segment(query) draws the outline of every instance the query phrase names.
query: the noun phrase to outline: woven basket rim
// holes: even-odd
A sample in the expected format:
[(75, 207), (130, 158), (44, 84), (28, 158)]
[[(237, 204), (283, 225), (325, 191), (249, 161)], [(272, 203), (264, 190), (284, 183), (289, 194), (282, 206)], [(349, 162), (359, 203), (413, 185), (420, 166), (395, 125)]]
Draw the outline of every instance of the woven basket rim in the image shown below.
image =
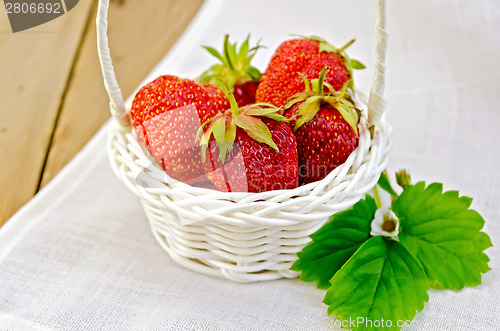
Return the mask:
[[(169, 177), (157, 164), (151, 167), (152, 163), (131, 133), (125, 133), (116, 126), (110, 126), (108, 145), (108, 154), (112, 169), (125, 185), (146, 203), (174, 211), (184, 225), (204, 220), (212, 220), (206, 224), (217, 224), (230, 227), (267, 226), (293, 225), (327, 218), (339, 211), (349, 208), (375, 186), (382, 171), (386, 168), (392, 146), (390, 125), (382, 119), (379, 134), (369, 141), (369, 154), (363, 156), (362, 162), (356, 165), (357, 172), (337, 177), (333, 176), (314, 183), (315, 188), (302, 186), (301, 195), (291, 196), (292, 190), (280, 190), (257, 193), (249, 193), (239, 200), (232, 192), (223, 192), (195, 187), (182, 183), (177, 186), (168, 184)], [(145, 186), (137, 183), (138, 176), (146, 167), (150, 167), (151, 173), (146, 172), (144, 178), (153, 185)], [(159, 176), (167, 181), (158, 180)], [(350, 169), (344, 169), (345, 174)]]
[[(131, 134), (141, 148), (143, 156), (148, 158), (155, 169), (162, 173), (164, 180), (166, 186), (167, 184), (190, 191), (194, 194), (198, 193), (201, 195), (215, 193), (220, 196), (222, 195), (221, 199), (236, 200), (235, 202), (251, 197), (253, 200), (268, 199), (275, 196), (288, 193), (292, 196), (298, 195), (302, 192), (308, 191), (311, 192), (318, 186), (324, 185), (334, 180), (338, 173), (348, 172), (352, 165), (351, 159), (355, 157), (356, 153), (360, 146), (358, 145), (345, 162), (334, 169), (324, 178), (318, 181), (299, 186), (293, 189), (287, 189), (273, 190), (261, 192), (225, 192), (207, 188), (194, 186), (175, 179), (166, 174), (159, 164), (153, 160), (150, 154), (138, 139), (135, 130), (132, 130), (127, 134)], [(370, 134), (367, 124), (367, 119), (366, 102), (361, 100), (366, 98), (360, 91), (356, 91), (356, 95), (361, 95), (361, 98), (355, 96), (355, 104), (362, 109), (362, 116), (359, 125), (359, 136)], [(375, 134), (378, 134), (387, 123), (384, 115), (382, 122)], [(113, 122), (114, 129), (120, 131), (120, 126)]]

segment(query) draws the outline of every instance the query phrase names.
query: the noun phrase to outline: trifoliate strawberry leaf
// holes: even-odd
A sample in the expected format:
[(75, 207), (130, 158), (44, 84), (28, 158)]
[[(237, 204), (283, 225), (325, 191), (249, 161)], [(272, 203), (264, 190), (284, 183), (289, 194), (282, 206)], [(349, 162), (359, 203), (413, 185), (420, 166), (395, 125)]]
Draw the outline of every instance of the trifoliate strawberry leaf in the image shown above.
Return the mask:
[(331, 285), (329, 281), (334, 275), (354, 253), (370, 236), (371, 224), (377, 207), (373, 198), (367, 195), (365, 200), (361, 200), (354, 205), (351, 209), (335, 214), (328, 223), (315, 233), (311, 237), (313, 241), (305, 247), (302, 251), (298, 253), (299, 259), (293, 264), (291, 269), (297, 271), (301, 271), (301, 279), (308, 282), (315, 281), (318, 288), (327, 288)]
[(420, 182), (415, 185), (408, 186), (394, 203), (393, 209), (400, 220), (402, 229), (399, 235), (400, 242), (412, 252), (421, 262), (425, 270), (431, 286), (436, 285), (443, 288), (458, 290), (466, 286), (475, 286), (481, 283), (481, 274), (491, 270), (488, 266), (489, 258), (483, 251), (493, 245), (488, 235), (480, 231), (484, 225), (484, 219), (476, 211), (469, 209), (472, 199), (467, 197), (459, 197), (457, 191), (442, 192), (443, 186), (439, 183), (433, 183), (426, 187), (424, 182)]
[(428, 281), (422, 266), (415, 256), (402, 245), (396, 241), (375, 236), (362, 245), (343, 267), (335, 275), (331, 281), (332, 285), (325, 295), (324, 303), (328, 305), (328, 314), (334, 314), (343, 321), (364, 319), (364, 323), (354, 324), (354, 330), (396, 330), (402, 328), (397, 322), (413, 319), (417, 311), (421, 311), (428, 300)]

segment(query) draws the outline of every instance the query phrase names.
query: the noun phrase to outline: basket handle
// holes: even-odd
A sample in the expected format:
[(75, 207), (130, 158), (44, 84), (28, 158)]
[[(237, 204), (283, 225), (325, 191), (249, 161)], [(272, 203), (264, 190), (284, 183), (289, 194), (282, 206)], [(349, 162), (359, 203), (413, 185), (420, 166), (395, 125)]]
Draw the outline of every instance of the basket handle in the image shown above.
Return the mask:
[(380, 121), (385, 109), (386, 101), (384, 98), (385, 80), (385, 67), (387, 48), (387, 43), (388, 35), (386, 29), (386, 0), (377, 0), (376, 13), (376, 32), (375, 34), (376, 38), (375, 61), (374, 75), (369, 97), (368, 106), (368, 120), (371, 124), (376, 126)]
[(122, 130), (129, 131), (132, 125), (130, 115), (126, 108), (122, 94), (116, 78), (108, 44), (107, 29), (107, 23), (109, 3), (110, 0), (99, 0), (96, 22), (97, 32), (97, 42), (98, 54), (104, 80), (104, 84), (109, 96), (111, 113), (114, 119)]
[[(97, 28), (97, 39), (98, 53), (103, 75), (105, 87), (109, 95), (111, 112), (113, 117), (121, 129), (128, 131), (132, 125), (129, 112), (125, 106), (124, 100), (116, 78), (110, 55), (107, 34), (107, 22), (109, 3), (110, 0), (99, 0), (96, 22)], [(368, 103), (368, 110), (369, 122), (374, 125), (377, 125), (383, 114), (386, 102), (383, 97), (385, 86), (385, 66), (387, 43), (386, 20), (386, 0), (377, 0), (376, 21), (376, 48), (375, 52), (376, 58), (374, 75)]]

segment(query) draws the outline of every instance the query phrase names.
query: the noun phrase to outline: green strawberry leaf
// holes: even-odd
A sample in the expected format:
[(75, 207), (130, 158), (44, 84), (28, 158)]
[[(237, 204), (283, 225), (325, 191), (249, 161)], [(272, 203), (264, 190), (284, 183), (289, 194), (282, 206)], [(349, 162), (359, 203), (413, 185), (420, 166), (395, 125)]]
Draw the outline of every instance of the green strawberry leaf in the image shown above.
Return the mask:
[(310, 79), (308, 79), (301, 73), (299, 73), (299, 74), (304, 82), (305, 88), (305, 94), (308, 95), (310, 94), (311, 88), (311, 84), (309, 80)]
[(247, 68), (247, 72), (251, 79), (254, 81), (258, 82), (260, 79), (262, 74), (261, 73), (257, 68), (249, 65)]
[[(375, 236), (365, 242), (331, 280), (332, 285), (325, 295), (324, 303), (328, 305), (328, 313), (336, 315), (340, 320), (344, 321), (364, 319), (365, 322), (355, 325), (354, 330), (388, 330), (401, 329), (402, 325), (398, 325), (398, 321), (412, 320), (417, 311), (421, 311), (428, 300), (428, 282), (423, 267), (412, 253), (397, 241), (386, 239), (380, 236)], [(379, 321), (378, 328), (374, 322)], [(369, 320), (372, 324), (370, 328)]]
[(272, 135), (269, 129), (266, 124), (259, 119), (255, 117), (239, 114), (241, 115), (234, 116), (233, 120), (236, 125), (242, 129), (252, 138), (260, 143), (264, 143), (268, 145), (277, 151), (279, 151), (278, 147), (272, 139)]
[[(244, 61), (246, 58), (249, 51), (249, 44), (250, 34), (248, 34), (247, 37), (240, 47), (237, 57), (239, 61)], [(236, 44), (235, 45), (236, 47)]]
[(244, 109), (242, 113), (243, 115), (256, 116), (260, 116), (269, 118), (277, 121), (284, 122), (288, 122), (291, 120), (278, 113), (283, 109), (269, 104), (262, 103), (260, 104), (254, 104), (252, 107)]
[(345, 120), (353, 129), (356, 135), (358, 136), (358, 132), (357, 127), (358, 119), (355, 112), (346, 104), (344, 103), (339, 103), (337, 107), (336, 108)]
[(218, 118), (220, 119), (216, 120), (213, 126), (213, 134), (216, 140), (221, 141), (223, 141), (225, 137), (225, 122), (226, 124), (225, 118)]
[(257, 67), (251, 66), (250, 62), (258, 49), (264, 46), (258, 44), (249, 50), (249, 42), (250, 34), (242, 44), (238, 51), (236, 43), (229, 43), (229, 35), (225, 35), (222, 52), (217, 51), (215, 48), (208, 46), (201, 46), (221, 62), (213, 65), (200, 76), (200, 81), (211, 83), (224, 90), (225, 83), (233, 91), (235, 84), (242, 84), (250, 80), (257, 82), (260, 80), (261, 74)]
[(296, 34), (292, 34), (292, 36), (296, 36), (302, 38), (316, 41), (323, 42), (325, 41), (322, 37), (314, 35), (309, 36), (305, 36)]
[(292, 121), (290, 119), (285, 117), (282, 115), (276, 113), (272, 113), (264, 116), (270, 119), (272, 119), (279, 122), (288, 122)]
[(224, 63), (225, 61), (224, 57), (214, 48), (210, 46), (201, 46), (211, 54), (222, 62)]
[[(334, 53), (338, 53), (339, 51), (340, 50), (334, 47), (334, 46), (323, 40), (318, 40), (316, 41), (320, 41), (319, 47), (318, 49), (321, 54), (321, 52)], [(317, 39), (312, 39), (315, 40)], [(311, 39), (310, 37), (309, 39)]]
[(346, 43), (340, 50), (343, 51), (345, 50), (352, 45), (355, 41), (355, 39), (352, 39)]
[(469, 209), (472, 199), (467, 197), (459, 197), (457, 191), (442, 192), (443, 186), (439, 183), (433, 183), (426, 187), (424, 182), (420, 182), (415, 185), (408, 186), (394, 203), (393, 209), (400, 220), (402, 229), (399, 235), (400, 242), (412, 252), (421, 262), (431, 285), (443, 288), (458, 290), (466, 286), (475, 286), (481, 283), (482, 274), (490, 270), (488, 266), (489, 258), (483, 251), (492, 246), (491, 240), (487, 234), (480, 231), (484, 225), (484, 219), (476, 211)]
[(350, 86), (352, 78), (351, 80), (350, 78), (350, 80), (346, 82), (343, 86), (341, 90), (340, 97), (344, 97), (344, 96), (346, 92), (348, 87)]
[(295, 105), (296, 103), (305, 101), (308, 97), (307, 93), (301, 92), (289, 98), (285, 104), (283, 106), (284, 109), (289, 109)]
[(391, 184), (387, 174), (386, 171), (383, 171), (380, 176), (377, 184), (384, 190), (394, 197), (398, 197), (398, 195), (393, 188)]
[(226, 118), (221, 118), (217, 120), (216, 120), (213, 126), (213, 134), (217, 144), (220, 150), (220, 158), (223, 164), (225, 163), (225, 158), (227, 153), (232, 147), (234, 140), (232, 141), (227, 141), (226, 138)]
[(365, 199), (358, 202), (350, 209), (336, 214), (319, 230), (311, 236), (313, 241), (306, 246), (298, 255), (299, 259), (292, 265), (291, 269), (297, 271), (301, 271), (301, 279), (307, 282), (316, 281), (317, 287), (326, 289), (331, 285), (329, 281), (342, 266), (370, 236), (371, 224), (377, 207), (374, 200), (371, 196), (367, 195)]
[(294, 130), (297, 130), (299, 127), (313, 119), (315, 115), (319, 112), (321, 105), (322, 101), (322, 97), (316, 95), (309, 98), (300, 105), (297, 114), (299, 117), (295, 125)]
[(259, 107), (253, 108), (248, 108), (243, 111), (242, 114), (254, 116), (267, 116), (267, 115), (276, 113), (280, 111), (280, 108), (275, 107), (271, 105), (263, 104), (261, 105), (266, 106), (269, 108)]
[[(209, 141), (212, 134), (213, 133), (214, 119), (209, 119), (211, 120), (206, 121), (200, 128), (197, 133), (196, 140), (200, 139), (200, 143), (202, 154), (202, 158), (205, 162), (207, 153)], [(205, 132), (203, 130), (205, 126), (207, 126), (208, 124), (208, 126)]]
[(229, 36), (227, 33), (225, 36), (224, 42), (224, 46), (223, 50), (224, 52), (224, 56), (230, 69), (233, 71), (235, 70), (234, 65), (237, 56), (236, 55), (236, 44), (230, 44), (229, 41)]
[(236, 137), (236, 126), (233, 120), (232, 122), (232, 119), (226, 127), (225, 132), (225, 138), (224, 140), (228, 142), (231, 142), (231, 146), (234, 142)]
[(364, 69), (367, 67), (364, 64), (356, 60), (352, 59), (351, 58), (350, 63), (352, 68), (358, 70)]

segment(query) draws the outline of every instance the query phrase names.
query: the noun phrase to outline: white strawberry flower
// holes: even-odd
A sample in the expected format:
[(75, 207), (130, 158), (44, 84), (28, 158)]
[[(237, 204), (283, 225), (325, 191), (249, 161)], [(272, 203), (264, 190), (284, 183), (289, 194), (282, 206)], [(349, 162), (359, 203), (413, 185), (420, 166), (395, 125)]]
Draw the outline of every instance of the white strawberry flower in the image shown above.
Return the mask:
[(374, 219), (371, 224), (371, 230), (370, 234), (373, 236), (386, 236), (398, 240), (399, 228), (400, 222), (397, 216), (392, 210), (387, 207), (381, 207), (376, 210)]

